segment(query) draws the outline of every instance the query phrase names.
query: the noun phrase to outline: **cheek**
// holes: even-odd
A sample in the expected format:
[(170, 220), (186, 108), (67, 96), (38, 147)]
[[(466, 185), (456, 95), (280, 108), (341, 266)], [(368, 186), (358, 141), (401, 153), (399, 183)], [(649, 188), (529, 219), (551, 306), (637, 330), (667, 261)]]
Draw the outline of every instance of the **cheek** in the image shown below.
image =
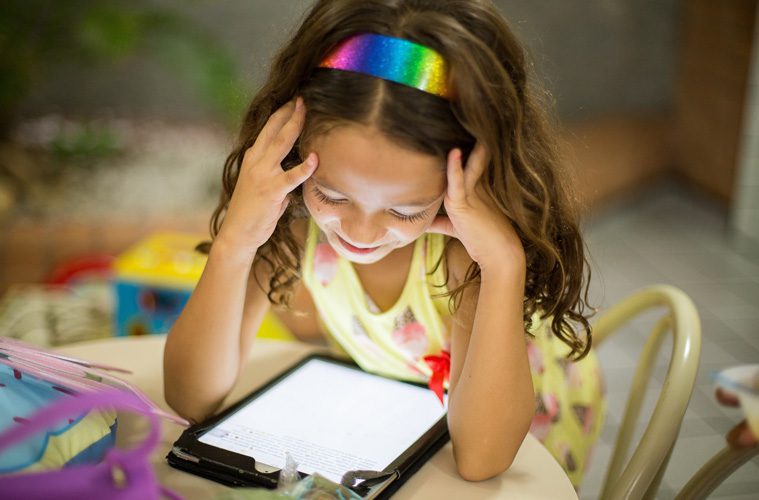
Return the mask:
[(410, 243), (414, 241), (425, 233), (425, 231), (428, 226), (428, 221), (421, 221), (413, 224), (397, 220), (399, 221), (394, 221), (389, 225), (388, 230), (393, 235), (395, 240), (402, 242), (405, 244)]

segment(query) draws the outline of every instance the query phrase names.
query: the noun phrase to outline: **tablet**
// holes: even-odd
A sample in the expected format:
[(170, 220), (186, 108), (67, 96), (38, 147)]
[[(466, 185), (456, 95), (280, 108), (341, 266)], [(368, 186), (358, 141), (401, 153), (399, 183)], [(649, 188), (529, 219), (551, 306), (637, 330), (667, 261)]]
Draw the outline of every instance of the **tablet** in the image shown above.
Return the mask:
[[(167, 457), (171, 465), (232, 485), (276, 487), (279, 471), (284, 465), (287, 451), (297, 463), (300, 476), (317, 473), (335, 482), (343, 484), (366, 496), (371, 484), (386, 483), (380, 492), (374, 487), (372, 498), (382, 498), (395, 490), (436, 451), (449, 440), (445, 408), (434, 393), (425, 386), (396, 380), (365, 372), (352, 363), (318, 354), (307, 357), (211, 420), (186, 429)], [(370, 478), (355, 484), (349, 479), (355, 475), (357, 479)]]

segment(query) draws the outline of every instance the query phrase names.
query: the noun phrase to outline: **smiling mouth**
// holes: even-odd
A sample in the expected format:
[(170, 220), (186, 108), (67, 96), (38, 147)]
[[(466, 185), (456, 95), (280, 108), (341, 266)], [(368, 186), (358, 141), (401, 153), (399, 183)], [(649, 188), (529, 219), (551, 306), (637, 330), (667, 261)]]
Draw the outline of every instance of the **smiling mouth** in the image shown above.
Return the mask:
[(349, 251), (356, 254), (369, 254), (375, 251), (380, 247), (378, 246), (366, 248), (362, 248), (354, 246), (349, 243), (343, 239), (338, 235), (336, 235), (341, 244)]

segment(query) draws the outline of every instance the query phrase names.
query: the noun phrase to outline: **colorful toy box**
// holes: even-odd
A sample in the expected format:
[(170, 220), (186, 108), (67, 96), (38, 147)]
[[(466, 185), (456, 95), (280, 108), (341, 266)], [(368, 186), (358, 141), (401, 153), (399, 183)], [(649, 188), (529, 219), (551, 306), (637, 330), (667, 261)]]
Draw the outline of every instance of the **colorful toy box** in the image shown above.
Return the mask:
[[(200, 241), (208, 240), (206, 236), (194, 234), (166, 232), (154, 234), (136, 244), (117, 257), (114, 264), (115, 310), (115, 331), (117, 336), (142, 335), (157, 333), (167, 333), (187, 302), (204, 269), (207, 257), (193, 249)], [(264, 319), (257, 337), (290, 340), (294, 338), (270, 311)]]
[(141, 335), (167, 332), (182, 310), (201, 275), (206, 261), (206, 256), (194, 251), (194, 247), (205, 238), (201, 235), (195, 235), (179, 233), (157, 233), (139, 242), (118, 256), (114, 264), (114, 281), (116, 302), (115, 315), (115, 331), (117, 336), (132, 335)]

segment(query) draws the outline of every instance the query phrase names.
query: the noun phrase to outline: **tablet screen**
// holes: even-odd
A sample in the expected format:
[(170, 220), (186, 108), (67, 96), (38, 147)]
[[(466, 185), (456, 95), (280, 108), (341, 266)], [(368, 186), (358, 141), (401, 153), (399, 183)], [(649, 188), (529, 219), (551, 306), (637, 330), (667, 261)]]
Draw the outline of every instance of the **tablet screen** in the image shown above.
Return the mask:
[(199, 442), (254, 458), (259, 463), (281, 468), (285, 466), (285, 451), (289, 452), (298, 464), (298, 470), (308, 474), (316, 472), (338, 483), (345, 472), (353, 470), (383, 470), (412, 445), (445, 415), (445, 410), (433, 392), (428, 389), (369, 374), (356, 369), (317, 359), (311, 359), (262, 394), (222, 420), (199, 437)]

